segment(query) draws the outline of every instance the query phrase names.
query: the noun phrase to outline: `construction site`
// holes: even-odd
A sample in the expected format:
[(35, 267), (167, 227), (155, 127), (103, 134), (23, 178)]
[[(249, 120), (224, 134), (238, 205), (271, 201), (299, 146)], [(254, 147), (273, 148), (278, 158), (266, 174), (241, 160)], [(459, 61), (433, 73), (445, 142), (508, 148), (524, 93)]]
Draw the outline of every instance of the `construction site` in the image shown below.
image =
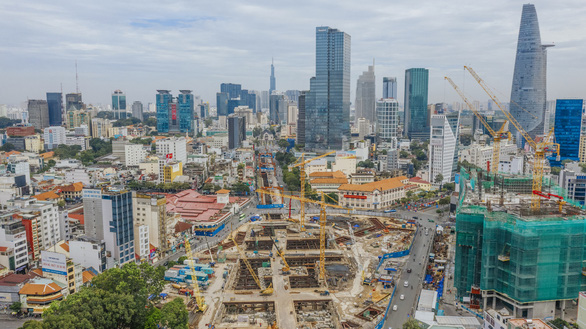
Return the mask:
[[(304, 223), (305, 230), (300, 230), (300, 223), (288, 220), (282, 214), (269, 214), (261, 221), (250, 222), (244, 225), (216, 247), (194, 254), (193, 265), (204, 264), (215, 261), (214, 273), (206, 283), (198, 281), (199, 293), (205, 306), (201, 308), (194, 297), (198, 292), (182, 294), (187, 287), (175, 284), (165, 291), (172, 296), (185, 298), (191, 310), (192, 328), (306, 328), (373, 328), (382, 318), (395, 285), (392, 275), (377, 272), (379, 265), (379, 256), (388, 253), (404, 251), (411, 246), (417, 226), (389, 218), (345, 216), (328, 216), (324, 237), (325, 248), (320, 248), (320, 224), (315, 222)], [(399, 275), (402, 263), (401, 259), (397, 258), (395, 275)]]

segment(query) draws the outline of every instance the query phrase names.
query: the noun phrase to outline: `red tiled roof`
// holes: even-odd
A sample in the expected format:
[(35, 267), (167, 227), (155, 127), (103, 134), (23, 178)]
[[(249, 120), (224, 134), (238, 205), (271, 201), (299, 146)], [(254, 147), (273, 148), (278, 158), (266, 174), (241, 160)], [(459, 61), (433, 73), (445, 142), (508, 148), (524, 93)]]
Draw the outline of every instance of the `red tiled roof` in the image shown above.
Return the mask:
[(412, 177), (414, 178), (410, 178), (409, 181), (414, 183), (425, 184), (431, 184), (430, 182), (426, 181), (419, 177)]
[(185, 222), (178, 222), (175, 226), (175, 231), (176, 233), (180, 233), (190, 229), (192, 226), (193, 225)]
[(310, 178), (346, 178), (346, 176), (343, 172), (338, 170), (339, 171), (333, 172), (313, 172), (310, 174), (309, 175)]
[(339, 187), (338, 190), (343, 191), (351, 191), (372, 192), (375, 190), (383, 191), (401, 187), (404, 187), (404, 184), (400, 181), (407, 179), (404, 175), (399, 177), (391, 178), (379, 181), (377, 181), (361, 185), (355, 184), (344, 184)]
[(61, 191), (62, 192), (81, 192), (83, 189), (83, 183), (81, 182), (77, 182), (72, 184), (59, 187), (59, 188)]
[(47, 284), (29, 283), (25, 284), (19, 291), (19, 295), (35, 295), (40, 296), (48, 295), (60, 292), (62, 289), (54, 282)]
[(53, 200), (62, 198), (59, 195), (52, 191), (48, 191), (40, 194), (34, 195), (32, 197), (40, 201)]
[(22, 283), (39, 276), (38, 274), (31, 271), (27, 274), (20, 274), (10, 273), (2, 277), (0, 277), (0, 286), (14, 286)]
[(69, 243), (67, 242), (63, 242), (65, 243), (60, 244), (60, 247), (64, 249), (64, 250), (68, 252), (70, 251), (69, 248)]
[[(167, 212), (179, 213), (184, 221), (205, 222), (210, 222), (215, 220), (223, 214), (222, 209), (226, 206), (223, 204), (217, 203), (217, 195), (200, 195), (197, 191), (190, 189), (174, 194), (167, 195)], [(229, 203), (235, 203), (243, 201), (244, 199), (237, 197), (229, 197)]]
[(8, 250), (8, 247), (2, 246), (0, 246), (0, 252), (3, 252)]
[(6, 151), (5, 156), (16, 155), (20, 154), (22, 153), (14, 150), (12, 151), (7, 152)]
[(84, 214), (69, 213), (68, 216), (69, 218), (78, 220), (82, 226), (83, 224), (84, 226)]

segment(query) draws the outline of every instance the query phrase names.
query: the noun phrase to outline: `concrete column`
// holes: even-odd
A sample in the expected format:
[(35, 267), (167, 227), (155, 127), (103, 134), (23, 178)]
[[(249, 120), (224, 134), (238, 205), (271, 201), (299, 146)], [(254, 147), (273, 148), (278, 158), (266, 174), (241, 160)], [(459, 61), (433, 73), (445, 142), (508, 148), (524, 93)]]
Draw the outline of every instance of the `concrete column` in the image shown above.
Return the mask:
[(496, 309), (496, 296), (493, 296), (492, 299), (492, 308), (495, 309)]

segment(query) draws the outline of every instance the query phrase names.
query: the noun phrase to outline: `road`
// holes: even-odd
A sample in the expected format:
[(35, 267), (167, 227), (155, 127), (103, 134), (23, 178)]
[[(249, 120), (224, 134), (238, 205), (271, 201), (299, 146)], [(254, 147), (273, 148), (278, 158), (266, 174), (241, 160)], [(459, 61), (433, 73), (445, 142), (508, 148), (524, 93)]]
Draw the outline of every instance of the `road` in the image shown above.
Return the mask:
[[(402, 216), (412, 218), (414, 215), (420, 219), (418, 221), (421, 225), (419, 232), (415, 239), (412, 250), (397, 282), (397, 288), (386, 320), (383, 328), (401, 328), (403, 323), (414, 315), (423, 281), (429, 253), (436, 223), (428, 222), (429, 219), (438, 220), (438, 215), (433, 208), (426, 212), (399, 212)], [(425, 228), (429, 228), (429, 234), (425, 236)], [(397, 304), (397, 310), (393, 312), (392, 307)], [(404, 287), (404, 281), (408, 281), (408, 287)], [(407, 273), (408, 268), (412, 269), (412, 273)], [(401, 295), (404, 295), (404, 300), (399, 299)]]

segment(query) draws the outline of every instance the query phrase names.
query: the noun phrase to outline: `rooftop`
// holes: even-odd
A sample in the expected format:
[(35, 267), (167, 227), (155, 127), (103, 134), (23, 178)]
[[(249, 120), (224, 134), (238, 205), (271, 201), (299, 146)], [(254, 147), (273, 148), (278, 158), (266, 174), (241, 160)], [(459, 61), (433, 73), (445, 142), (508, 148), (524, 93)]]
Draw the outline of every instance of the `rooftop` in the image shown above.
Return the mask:
[(332, 171), (325, 172), (319, 171), (317, 172), (313, 172), (310, 174), (309, 175), (310, 178), (346, 178), (346, 175), (341, 171), (330, 172)]
[(62, 288), (56, 283), (53, 280), (41, 278), (37, 278), (32, 280), (27, 283), (19, 290), (19, 294), (24, 295), (39, 295), (43, 296), (61, 292)]
[[(167, 195), (167, 211), (170, 212), (179, 213), (184, 221), (205, 222), (211, 222), (216, 220), (218, 216), (224, 213), (222, 211), (226, 205), (217, 202), (217, 195), (212, 196), (199, 194), (197, 191), (190, 189), (174, 194)], [(229, 197), (229, 203), (239, 203), (245, 201), (245, 198), (235, 197)]]
[(404, 187), (403, 181), (407, 180), (407, 177), (403, 176), (396, 177), (387, 179), (360, 185), (361, 184), (345, 184), (341, 185), (338, 189), (340, 190), (351, 191), (368, 192), (372, 192), (376, 190), (382, 191), (387, 190)]
[(59, 195), (52, 191), (48, 191), (40, 194), (34, 195), (32, 197), (40, 201), (54, 200), (62, 198)]
[(509, 319), (508, 322), (510, 324), (514, 327), (519, 328), (523, 328), (530, 329), (528, 328), (537, 329), (552, 329), (552, 327), (546, 324), (543, 320), (539, 319), (529, 319), (520, 318), (516, 319)]

